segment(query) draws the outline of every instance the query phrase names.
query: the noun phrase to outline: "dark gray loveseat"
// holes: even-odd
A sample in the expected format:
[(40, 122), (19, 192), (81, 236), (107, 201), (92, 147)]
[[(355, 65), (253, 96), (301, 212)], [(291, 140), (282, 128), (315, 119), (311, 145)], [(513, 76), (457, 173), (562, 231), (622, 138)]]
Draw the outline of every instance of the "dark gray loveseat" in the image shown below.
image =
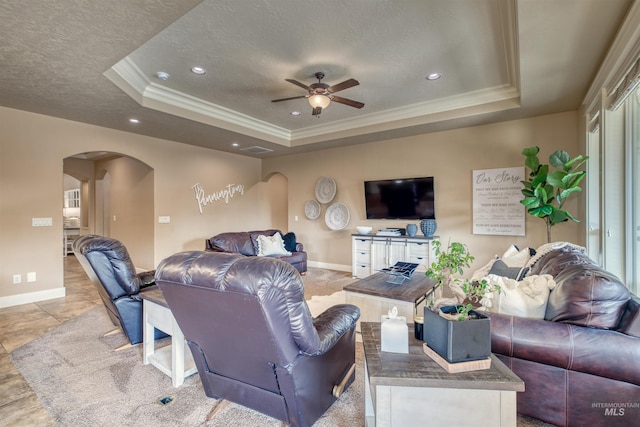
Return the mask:
[(290, 244), (289, 250), (292, 255), (283, 255), (276, 257), (291, 264), (297, 269), (299, 273), (305, 274), (307, 270), (307, 255), (301, 243), (295, 241), (295, 235), (292, 233), (283, 234), (280, 230), (274, 229), (244, 232), (227, 232), (215, 235), (205, 241), (205, 250), (213, 252), (239, 253), (246, 256), (256, 256), (258, 252), (258, 246), (257, 239), (259, 235), (267, 236), (271, 236), (278, 232), (285, 238), (285, 245)]

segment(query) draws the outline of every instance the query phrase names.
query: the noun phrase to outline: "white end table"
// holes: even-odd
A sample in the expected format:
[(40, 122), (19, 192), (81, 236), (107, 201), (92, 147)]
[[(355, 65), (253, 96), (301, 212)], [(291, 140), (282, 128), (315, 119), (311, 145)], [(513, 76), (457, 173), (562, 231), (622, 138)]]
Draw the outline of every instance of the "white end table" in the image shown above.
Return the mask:
[[(144, 365), (151, 364), (167, 375), (171, 377), (173, 386), (177, 387), (183, 384), (185, 378), (197, 372), (191, 352), (186, 348), (184, 336), (165, 300), (161, 290), (158, 288), (153, 290), (143, 292), (139, 294), (143, 300), (143, 361)], [(155, 347), (155, 333), (154, 329), (158, 329), (171, 336), (171, 344), (157, 349)]]

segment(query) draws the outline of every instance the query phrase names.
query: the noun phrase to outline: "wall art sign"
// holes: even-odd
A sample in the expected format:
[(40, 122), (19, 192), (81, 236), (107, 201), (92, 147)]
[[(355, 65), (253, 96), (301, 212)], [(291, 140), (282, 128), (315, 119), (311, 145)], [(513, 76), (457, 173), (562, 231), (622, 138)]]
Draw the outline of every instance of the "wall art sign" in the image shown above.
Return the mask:
[(525, 236), (525, 208), (520, 202), (522, 195), (521, 191), (523, 187), (521, 182), (524, 178), (524, 167), (505, 168), (478, 170), (473, 170), (473, 234)]
[(197, 183), (191, 187), (195, 192), (195, 197), (198, 204), (199, 212), (203, 214), (203, 207), (208, 204), (222, 200), (227, 204), (229, 203), (229, 199), (234, 197), (237, 194), (244, 195), (244, 185), (238, 184), (229, 184), (224, 188), (216, 192), (207, 195), (202, 186), (198, 183)]

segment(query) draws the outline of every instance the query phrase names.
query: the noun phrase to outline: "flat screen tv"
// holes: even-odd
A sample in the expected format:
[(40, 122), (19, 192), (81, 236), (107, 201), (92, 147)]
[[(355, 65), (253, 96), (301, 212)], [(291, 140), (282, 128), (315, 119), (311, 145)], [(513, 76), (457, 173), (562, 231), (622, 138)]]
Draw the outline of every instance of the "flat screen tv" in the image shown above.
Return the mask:
[(434, 177), (421, 177), (419, 178), (411, 178), (368, 181), (364, 181), (366, 219), (435, 219), (434, 186)]

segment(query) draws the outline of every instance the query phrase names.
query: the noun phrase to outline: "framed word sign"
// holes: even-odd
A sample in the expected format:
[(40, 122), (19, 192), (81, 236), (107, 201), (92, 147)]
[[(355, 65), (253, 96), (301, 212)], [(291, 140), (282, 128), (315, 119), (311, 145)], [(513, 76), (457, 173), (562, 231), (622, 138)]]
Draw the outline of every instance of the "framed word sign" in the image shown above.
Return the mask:
[(511, 168), (505, 168), (478, 170), (473, 170), (473, 234), (525, 236), (525, 208), (520, 202), (523, 197), (521, 191), (523, 187), (521, 182), (524, 178), (524, 167), (515, 167)]

